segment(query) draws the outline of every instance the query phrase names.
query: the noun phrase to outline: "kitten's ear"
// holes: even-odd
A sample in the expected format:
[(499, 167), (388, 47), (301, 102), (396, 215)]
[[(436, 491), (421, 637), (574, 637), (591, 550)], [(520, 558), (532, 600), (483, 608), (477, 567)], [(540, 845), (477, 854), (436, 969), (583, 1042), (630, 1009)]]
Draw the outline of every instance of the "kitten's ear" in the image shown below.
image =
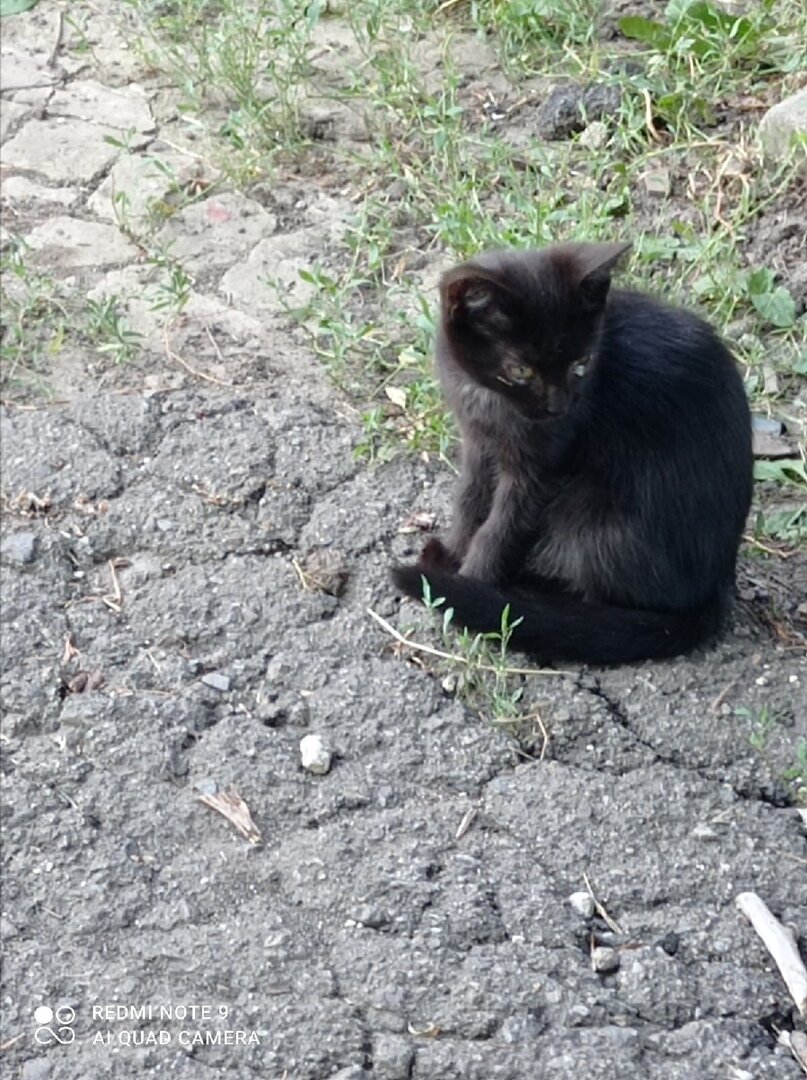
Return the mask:
[(610, 287), (612, 270), (622, 255), (632, 246), (630, 242), (617, 243), (586, 244), (581, 246), (577, 259), (577, 266), (579, 275), (578, 288), (580, 296), (586, 305), (599, 308), (605, 301)]
[(440, 290), (443, 315), (447, 324), (482, 332), (500, 333), (510, 325), (507, 310), (510, 294), (493, 273), (472, 264), (467, 264), (448, 271), (441, 277)]

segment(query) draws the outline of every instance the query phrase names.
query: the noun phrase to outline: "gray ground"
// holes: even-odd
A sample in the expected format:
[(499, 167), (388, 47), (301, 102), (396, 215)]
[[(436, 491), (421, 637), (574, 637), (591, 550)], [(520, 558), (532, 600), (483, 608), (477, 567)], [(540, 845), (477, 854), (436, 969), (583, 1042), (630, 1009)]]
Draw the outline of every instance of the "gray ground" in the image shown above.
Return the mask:
[[(433, 511), (444, 523), (451, 477), (437, 465), (402, 459), (373, 471), (352, 455), (361, 429), (257, 281), (259, 263), (293, 279), (324, 228), (337, 228), (344, 207), (337, 197), (290, 182), (269, 205), (219, 193), (169, 224), (196, 279), (195, 295), (171, 348), (215, 381), (199, 379), (163, 354), (133, 391), (66, 363), (60, 405), (3, 412), (3, 899), (3, 1075), (62, 1080), (125, 1078), (145, 1071), (189, 1080), (216, 1075), (301, 1080), (449, 1080), (573, 1080), (796, 1080), (801, 1071), (774, 1038), (796, 1021), (792, 1002), (766, 951), (734, 907), (737, 893), (755, 889), (786, 923), (807, 928), (805, 829), (782, 776), (807, 728), (803, 656), (779, 643), (746, 606), (721, 645), (685, 661), (529, 678), (527, 690), (552, 738), (543, 762), (454, 698), (437, 674), (399, 655), (365, 609), (429, 633), (415, 608), (399, 609), (386, 575), (391, 558), (411, 555), (421, 539), (398, 530), (413, 510)], [(15, 224), (49, 265), (102, 292), (145, 274), (136, 252), (109, 222), (109, 170), (125, 167), (107, 142), (102, 98), (127, 80), (126, 54), (103, 19), (92, 23), (101, 74), (67, 58), (68, 72), (47, 67), (54, 9), (44, 6), (7, 35), (8, 143)], [(153, 152), (171, 152), (157, 138), (147, 93), (123, 85), (108, 108), (109, 123), (137, 129)], [(322, 548), (338, 551), (349, 575), (341, 596), (303, 589), (296, 567)], [(233, 787), (244, 800), (264, 841), (254, 846), (197, 798)], [(319, 732), (335, 754), (326, 776), (300, 769), (299, 739)], [(616, 927), (569, 904), (587, 879)], [(591, 969), (593, 944), (609, 947), (605, 972)], [(35, 1007), (69, 1010), (36, 1028)], [(182, 1006), (210, 1007), (212, 1015), (182, 1016)], [(767, 570), (757, 563), (752, 580), (764, 591)]]

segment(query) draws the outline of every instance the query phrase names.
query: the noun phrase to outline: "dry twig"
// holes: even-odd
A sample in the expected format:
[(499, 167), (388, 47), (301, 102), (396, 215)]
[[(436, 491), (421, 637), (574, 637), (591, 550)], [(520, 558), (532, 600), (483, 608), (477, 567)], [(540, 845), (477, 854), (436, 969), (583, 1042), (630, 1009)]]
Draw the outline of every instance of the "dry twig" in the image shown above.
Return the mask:
[(807, 1035), (799, 1031), (780, 1031), (777, 1038), (778, 1042), (789, 1050), (796, 1061), (801, 1067), (805, 1074), (807, 1074)]
[(659, 143), (664, 142), (663, 138), (655, 126), (653, 117), (652, 100), (649, 92), (646, 88), (641, 91), (644, 97), (645, 109), (645, 125), (653, 141)]
[(711, 705), (711, 711), (716, 714), (720, 709), (728, 697), (738, 684), (740, 678), (735, 678), (727, 684), (717, 696), (716, 696)]
[(51, 68), (55, 66), (57, 57), (62, 45), (63, 39), (65, 18), (64, 9), (60, 8), (58, 13), (57, 28), (53, 46), (46, 62), (46, 66)]
[(747, 918), (767, 949), (776, 964), (789, 991), (802, 1017), (807, 1018), (807, 971), (801, 959), (794, 934), (775, 917), (761, 898), (754, 892), (743, 892), (738, 895), (735, 902), (737, 907)]
[(202, 372), (194, 368), (172, 349), (168, 333), (168, 325), (163, 327), (163, 337), (165, 353), (169, 360), (176, 362), (181, 366), (190, 374), (195, 377), (219, 386), (231, 387), (233, 384)]
[(786, 552), (769, 546), (764, 544), (749, 534), (743, 534), (743, 540), (760, 551), (785, 561), (794, 555), (795, 551)]
[(478, 809), (476, 807), (472, 807), (464, 814), (458, 827), (455, 834), (455, 839), (459, 840), (467, 833), (478, 813)]

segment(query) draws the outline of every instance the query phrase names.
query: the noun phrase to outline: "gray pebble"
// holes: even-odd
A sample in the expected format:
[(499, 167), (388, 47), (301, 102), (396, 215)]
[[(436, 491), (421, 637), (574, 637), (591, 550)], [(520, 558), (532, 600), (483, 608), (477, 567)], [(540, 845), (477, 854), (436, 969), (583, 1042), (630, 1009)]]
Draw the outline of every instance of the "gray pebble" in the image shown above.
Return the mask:
[(366, 927), (373, 929), (377, 929), (389, 924), (390, 920), (388, 915), (383, 911), (368, 904), (365, 904), (360, 908), (355, 920)]
[(211, 672), (202, 676), (202, 683), (221, 692), (225, 692), (229, 691), (231, 682), (229, 677), (217, 672)]
[(3, 915), (0, 918), (0, 939), (5, 939), (13, 937), (18, 933), (17, 928), (11, 920), (7, 916)]
[(332, 756), (330, 751), (323, 741), (322, 737), (316, 734), (309, 734), (301, 739), (300, 744), (301, 761), (303, 768), (312, 773), (322, 775), (327, 773), (330, 768)]
[(579, 891), (572, 894), (568, 897), (568, 901), (572, 908), (585, 919), (589, 919), (593, 916), (595, 908), (594, 901), (589, 893), (585, 891)]
[(505, 1018), (501, 1026), (500, 1037), (505, 1044), (516, 1045), (530, 1042), (539, 1037), (543, 1030), (538, 1020), (530, 1015), (515, 1015)]
[(20, 565), (28, 564), (34, 561), (36, 553), (37, 538), (34, 533), (25, 531), (12, 534), (5, 538), (0, 546), (0, 553), (7, 561)]
[(621, 92), (618, 86), (611, 84), (593, 84), (586, 86), (576, 83), (568, 83), (555, 87), (540, 107), (537, 118), (538, 133), (545, 139), (554, 140), (567, 138), (573, 134), (584, 130), (588, 124), (605, 116), (612, 115), (619, 110), (621, 102)]
[(593, 949), (591, 956), (592, 966), (595, 971), (603, 974), (617, 971), (620, 965), (620, 960), (619, 953), (615, 950), (603, 946), (599, 946)]

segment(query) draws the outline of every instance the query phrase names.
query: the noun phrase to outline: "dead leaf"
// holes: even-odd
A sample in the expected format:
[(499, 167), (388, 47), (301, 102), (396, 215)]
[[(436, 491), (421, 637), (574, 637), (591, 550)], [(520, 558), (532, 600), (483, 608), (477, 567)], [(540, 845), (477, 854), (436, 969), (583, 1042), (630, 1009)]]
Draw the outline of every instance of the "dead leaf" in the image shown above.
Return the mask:
[(105, 677), (101, 671), (96, 668), (91, 671), (81, 670), (67, 680), (63, 679), (64, 685), (67, 693), (78, 694), (99, 689), (105, 682)]
[(86, 690), (90, 691), (100, 689), (105, 683), (105, 677), (101, 671), (102, 670), (96, 668), (91, 671), (88, 676), (86, 686)]
[(408, 534), (422, 532), (428, 532), (434, 529), (436, 521), (436, 515), (432, 513), (424, 511), (415, 511), (406, 518), (399, 526), (398, 530), (399, 534)]
[(205, 794), (198, 795), (199, 801), (213, 809), (227, 819), (251, 844), (256, 845), (262, 842), (261, 834), (252, 820), (250, 812), (245, 802), (233, 787), (211, 795)]
[(66, 682), (66, 686), (67, 692), (75, 694), (83, 693), (86, 688), (89, 674), (85, 671), (80, 671)]
[(80, 652), (74, 642), (72, 633), (68, 633), (65, 638), (64, 647), (62, 658), (62, 664), (66, 665), (74, 658), (80, 655)]
[(386, 395), (394, 404), (404, 410), (406, 406), (407, 395), (406, 390), (403, 388), (391, 386), (386, 386), (385, 391)]

